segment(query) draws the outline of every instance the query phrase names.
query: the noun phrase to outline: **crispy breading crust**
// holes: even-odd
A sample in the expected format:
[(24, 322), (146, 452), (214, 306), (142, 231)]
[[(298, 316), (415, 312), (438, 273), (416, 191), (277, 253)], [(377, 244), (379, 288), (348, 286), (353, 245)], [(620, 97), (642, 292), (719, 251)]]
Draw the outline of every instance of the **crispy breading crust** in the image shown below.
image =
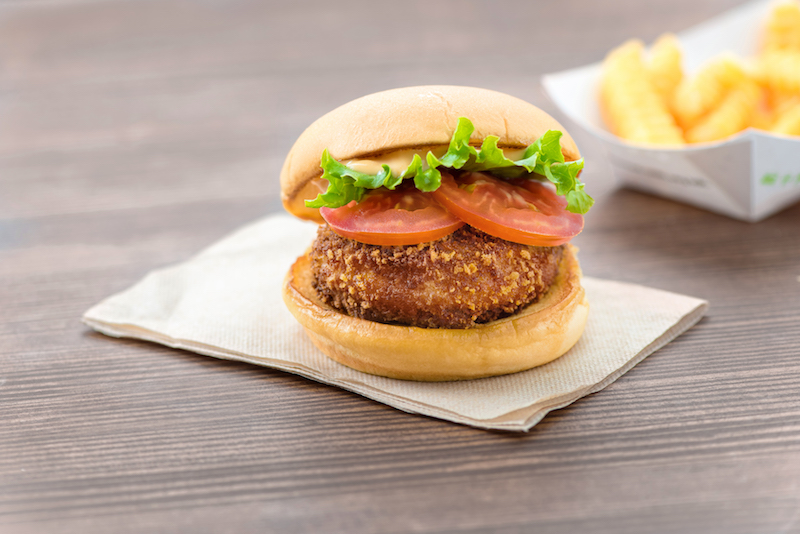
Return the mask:
[(413, 246), (380, 246), (363, 244), (337, 235), (326, 225), (321, 225), (310, 253), (315, 289), (325, 303), (354, 317), (380, 322), (431, 328), (466, 328), (507, 316), (538, 299), (549, 288), (556, 276), (563, 247), (536, 247), (504, 241), (467, 226), (440, 240)]

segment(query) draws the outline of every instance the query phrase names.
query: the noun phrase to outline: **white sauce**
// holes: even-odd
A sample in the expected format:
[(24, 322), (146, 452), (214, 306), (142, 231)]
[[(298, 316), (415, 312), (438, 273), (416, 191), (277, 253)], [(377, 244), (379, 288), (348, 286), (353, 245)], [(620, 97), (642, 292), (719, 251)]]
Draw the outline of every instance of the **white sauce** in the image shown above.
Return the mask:
[[(392, 152), (369, 159), (353, 159), (343, 162), (349, 168), (361, 172), (369, 174), (378, 174), (382, 169), (382, 165), (388, 165), (392, 172), (395, 176), (403, 172), (410, 164), (415, 154), (419, 154), (422, 161), (423, 170), (428, 168), (425, 157), (428, 151), (432, 151), (436, 157), (440, 157), (447, 151), (447, 147), (437, 147), (434, 149), (427, 148), (419, 149), (405, 149)], [(513, 160), (521, 159), (525, 151), (525, 148), (502, 148), (506, 157)]]

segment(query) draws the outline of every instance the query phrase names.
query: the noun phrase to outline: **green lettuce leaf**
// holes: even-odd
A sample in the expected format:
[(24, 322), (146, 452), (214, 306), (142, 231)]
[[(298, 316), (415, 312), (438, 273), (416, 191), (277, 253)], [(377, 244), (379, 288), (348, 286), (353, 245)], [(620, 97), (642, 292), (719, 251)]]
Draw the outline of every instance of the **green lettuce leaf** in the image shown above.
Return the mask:
[(430, 151), (425, 156), (426, 169), (421, 158), (417, 153), (407, 168), (395, 176), (386, 164), (376, 175), (355, 171), (337, 161), (325, 150), (321, 157), (322, 178), (329, 182), (326, 192), (319, 194), (314, 200), (306, 201), (306, 206), (312, 208), (326, 207), (335, 208), (343, 206), (354, 200), (359, 202), (367, 190), (382, 187), (395, 188), (406, 179), (412, 179), (416, 188), (426, 192), (435, 191), (441, 184), (441, 174), (439, 167), (476, 172), (489, 172), (496, 177), (509, 179), (525, 176), (540, 179), (545, 178), (555, 184), (557, 194), (567, 197), (569, 212), (584, 214), (590, 209), (594, 201), (584, 190), (584, 185), (577, 177), (584, 164), (583, 159), (565, 163), (560, 144), (561, 131), (549, 130), (525, 150), (521, 159), (515, 161), (508, 158), (497, 145), (499, 138), (495, 136), (487, 136), (479, 149), (468, 144), (475, 127), (468, 118), (460, 117), (446, 152), (438, 158)]
[(438, 162), (435, 156), (430, 152), (428, 152), (426, 158), (428, 165), (428, 169), (418, 171), (414, 177), (414, 183), (416, 188), (422, 191), (427, 192), (435, 191), (441, 184), (441, 174), (437, 167)]
[(447, 152), (438, 161), (435, 157), (431, 158), (427, 158), (430, 166), (432, 161), (437, 163), (437, 166), (443, 166), (449, 168), (460, 169), (472, 158), (477, 157), (477, 150), (469, 144), (470, 136), (474, 131), (474, 127), (470, 120), (461, 116), (458, 120), (457, 126), (449, 145)]
[(585, 184), (579, 181), (577, 175), (584, 165), (584, 159), (572, 162), (562, 163), (556, 162), (544, 168), (546, 177), (556, 185), (556, 193), (565, 196), (568, 202), (567, 210), (574, 213), (585, 214), (592, 206), (594, 201), (584, 190)]

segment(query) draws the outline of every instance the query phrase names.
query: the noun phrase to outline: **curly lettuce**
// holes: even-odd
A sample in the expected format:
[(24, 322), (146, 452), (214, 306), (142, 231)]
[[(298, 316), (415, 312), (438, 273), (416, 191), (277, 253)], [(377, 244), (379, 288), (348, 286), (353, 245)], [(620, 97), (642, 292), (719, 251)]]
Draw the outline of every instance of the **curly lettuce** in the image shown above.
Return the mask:
[(565, 196), (568, 203), (567, 210), (574, 213), (585, 214), (595, 202), (584, 190), (584, 185), (577, 177), (584, 164), (584, 159), (565, 163), (560, 144), (562, 132), (555, 130), (548, 130), (535, 142), (526, 148), (521, 158), (515, 161), (508, 158), (497, 145), (499, 138), (495, 136), (487, 136), (479, 148), (468, 144), (475, 127), (468, 118), (460, 117), (446, 152), (438, 158), (430, 151), (425, 156), (426, 168), (419, 154), (415, 154), (407, 168), (395, 176), (388, 165), (383, 165), (381, 171), (374, 175), (356, 171), (337, 161), (325, 149), (321, 158), (322, 178), (328, 181), (328, 190), (305, 203), (308, 208), (330, 207), (335, 208), (343, 206), (354, 200), (360, 201), (367, 190), (383, 187), (393, 190), (406, 179), (413, 179), (415, 187), (421, 191), (428, 192), (438, 189), (441, 184), (441, 168), (462, 170), (472, 172), (489, 172), (494, 176), (508, 179), (526, 176), (550, 181), (555, 185), (557, 194)]

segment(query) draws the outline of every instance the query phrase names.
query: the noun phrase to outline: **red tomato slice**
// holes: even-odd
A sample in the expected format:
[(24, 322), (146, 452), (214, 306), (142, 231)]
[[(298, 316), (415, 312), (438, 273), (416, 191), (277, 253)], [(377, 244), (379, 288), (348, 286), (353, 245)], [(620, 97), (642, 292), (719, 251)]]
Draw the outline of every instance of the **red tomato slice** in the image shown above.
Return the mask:
[(424, 193), (413, 188), (403, 188), (392, 191), (385, 189), (378, 189), (368, 192), (359, 204), (353, 201), (345, 206), (334, 209), (324, 207), (320, 209), (320, 213), (336, 234), (364, 243), (376, 245), (412, 245), (439, 239), (448, 235), (462, 226), (465, 223), (447, 211), (428, 193)]
[(483, 173), (466, 173), (460, 176), (458, 184), (449, 173), (442, 172), (442, 186), (432, 193), (436, 199), (451, 212), (468, 224), (496, 237), (518, 243), (539, 246), (556, 246), (567, 242), (583, 229), (583, 216), (566, 211), (567, 200), (557, 195), (553, 189), (535, 180), (525, 178), (508, 181), (499, 180)]

